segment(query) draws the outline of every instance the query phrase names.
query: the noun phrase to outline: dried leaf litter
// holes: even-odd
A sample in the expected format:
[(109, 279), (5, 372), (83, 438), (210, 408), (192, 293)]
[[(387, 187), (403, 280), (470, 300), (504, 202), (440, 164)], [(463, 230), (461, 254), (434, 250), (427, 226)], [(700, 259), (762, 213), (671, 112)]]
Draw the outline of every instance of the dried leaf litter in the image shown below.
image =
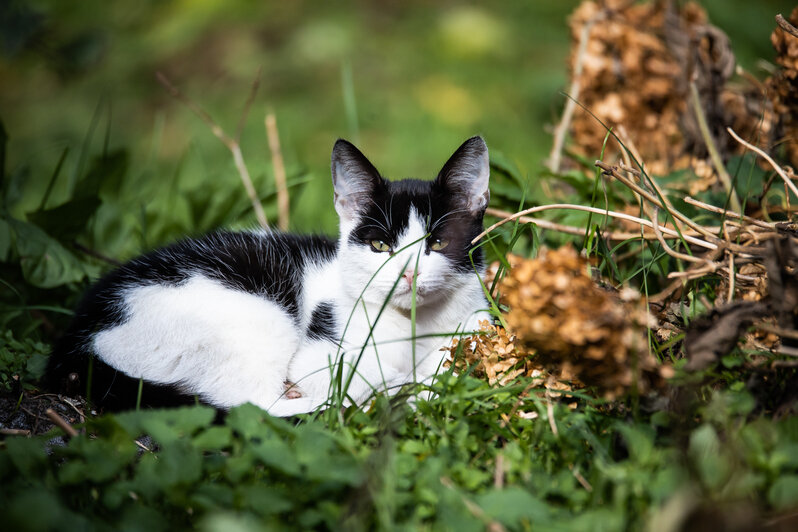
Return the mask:
[(571, 246), (544, 252), (537, 259), (525, 259), (515, 256), (509, 257), (512, 268), (501, 283), (501, 301), (510, 308), (505, 317), (509, 330), (483, 322), (481, 334), (456, 342), (448, 349), (457, 369), (463, 372), (467, 368), (492, 384), (503, 385), (522, 375), (532, 378), (532, 385), (559, 391), (587, 386), (595, 388), (604, 398), (615, 399), (633, 388), (642, 394), (662, 385), (671, 371), (669, 367), (660, 365), (648, 351), (646, 332), (652, 320), (639, 301), (624, 301), (617, 293), (598, 287), (590, 276), (588, 263)]

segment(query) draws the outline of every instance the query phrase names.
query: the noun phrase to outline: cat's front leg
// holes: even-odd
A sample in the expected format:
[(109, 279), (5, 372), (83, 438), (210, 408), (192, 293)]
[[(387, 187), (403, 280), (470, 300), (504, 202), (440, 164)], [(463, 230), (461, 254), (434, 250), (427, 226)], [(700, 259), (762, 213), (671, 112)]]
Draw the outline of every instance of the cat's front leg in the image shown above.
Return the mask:
[(406, 383), (406, 376), (396, 368), (381, 359), (379, 353), (372, 348), (360, 349), (355, 348), (343, 353), (334, 343), (322, 341), (313, 341), (302, 347), (292, 359), (289, 368), (289, 380), (296, 384), (303, 396), (313, 398), (318, 406), (323, 404), (335, 394), (341, 394), (359, 405), (378, 391), (395, 392), (401, 384)]

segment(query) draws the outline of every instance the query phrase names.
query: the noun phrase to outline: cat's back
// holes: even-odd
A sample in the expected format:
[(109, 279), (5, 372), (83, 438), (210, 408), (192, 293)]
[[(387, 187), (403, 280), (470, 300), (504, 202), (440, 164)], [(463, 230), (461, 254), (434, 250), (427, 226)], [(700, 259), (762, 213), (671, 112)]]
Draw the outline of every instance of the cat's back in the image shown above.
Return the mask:
[[(177, 315), (186, 307), (186, 312), (201, 319), (224, 323), (225, 316), (239, 322), (257, 314), (261, 305), (271, 305), (270, 318), (263, 321), (280, 321), (286, 327), (299, 318), (303, 275), (308, 268), (334, 261), (336, 254), (336, 242), (325, 237), (260, 231), (244, 232), (219, 231), (198, 238), (182, 240), (168, 246), (137, 257), (107, 274), (91, 287), (77, 308), (72, 325), (56, 345), (49, 362), (47, 379), (52, 387), (62, 389), (66, 378), (74, 373), (79, 375), (85, 385), (88, 356), (99, 355), (99, 364), (109, 356), (97, 352), (97, 339), (109, 331), (120, 331), (133, 327), (136, 317), (150, 315), (149, 326), (159, 320), (170, 323), (162, 335), (181, 335), (181, 324)], [(155, 333), (150, 330), (132, 340), (144, 346)], [(127, 360), (135, 357), (123, 353), (134, 350), (134, 345), (114, 349)], [(200, 327), (196, 332), (183, 331), (187, 336), (196, 337), (203, 332)], [(122, 377), (105, 368), (112, 381)], [(231, 318), (233, 312), (242, 312), (237, 321)], [(154, 350), (165, 343), (161, 341), (152, 345)], [(152, 357), (148, 355), (136, 355), (139, 360)], [(116, 344), (129, 343), (117, 340)]]

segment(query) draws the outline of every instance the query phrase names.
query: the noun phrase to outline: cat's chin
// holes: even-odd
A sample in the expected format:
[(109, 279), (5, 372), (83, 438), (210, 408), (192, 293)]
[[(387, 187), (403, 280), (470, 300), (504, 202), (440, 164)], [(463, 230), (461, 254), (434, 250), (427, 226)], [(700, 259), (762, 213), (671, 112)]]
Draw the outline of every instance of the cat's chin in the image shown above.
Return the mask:
[(414, 303), (412, 291), (408, 289), (400, 293), (394, 293), (390, 303), (396, 308), (403, 310), (408, 311), (415, 305), (417, 308), (422, 307), (435, 301), (436, 299), (436, 294), (420, 287), (416, 291), (415, 301)]

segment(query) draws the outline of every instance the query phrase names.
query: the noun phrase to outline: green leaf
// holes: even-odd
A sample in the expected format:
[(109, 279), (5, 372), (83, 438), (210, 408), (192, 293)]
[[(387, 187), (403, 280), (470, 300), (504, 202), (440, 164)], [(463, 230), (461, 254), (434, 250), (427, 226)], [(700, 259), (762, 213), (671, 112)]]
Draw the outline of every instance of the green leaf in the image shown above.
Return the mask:
[(250, 449), (253, 455), (264, 464), (287, 475), (296, 476), (300, 475), (301, 469), (293, 450), (286, 442), (274, 436), (271, 436), (266, 439), (260, 441), (252, 445)]
[(69, 242), (85, 231), (89, 220), (97, 210), (101, 203), (97, 196), (86, 196), (71, 200), (56, 207), (28, 215), (28, 220), (47, 231), (51, 235), (61, 241)]
[(232, 441), (232, 429), (225, 426), (214, 426), (204, 431), (194, 438), (193, 443), (195, 447), (201, 450), (219, 450), (229, 446)]
[[(186, 441), (179, 440), (168, 443), (157, 453), (143, 455), (135, 479), (136, 491), (154, 500), (158, 498), (160, 494), (181, 488), (186, 488), (194, 484), (200, 479), (202, 472), (202, 457), (200, 451), (194, 448)], [(173, 494), (179, 496), (179, 491)]]
[(296, 440), (291, 450), (296, 453), (296, 458), (304, 467), (304, 473), (308, 479), (323, 481), (330, 481), (353, 485), (359, 484), (362, 477), (362, 472), (353, 456), (347, 452), (340, 449), (338, 443), (330, 433), (315, 426), (306, 425), (299, 427)]
[(35, 225), (15, 219), (9, 219), (8, 221), (15, 235), (16, 249), (19, 257), (23, 275), (28, 282), (40, 288), (51, 288), (82, 280), (85, 274), (81, 261), (73, 254)]
[(544, 503), (525, 490), (515, 487), (503, 489), (495, 489), (480, 495), (476, 499), (477, 504), (492, 518), (503, 522), (518, 525), (524, 520), (537, 525), (549, 519), (549, 511)]
[(714, 428), (709, 424), (705, 424), (694, 430), (690, 437), (688, 453), (702, 480), (709, 489), (719, 490), (729, 477), (730, 471), (730, 465), (725, 453), (721, 452), (720, 442)]
[(137, 412), (127, 412), (116, 416), (117, 421), (130, 433), (138, 436), (146, 433), (159, 443), (166, 444), (192, 435), (200, 428), (209, 426), (213, 420), (216, 413), (213, 408), (202, 406), (194, 406), (171, 409), (141, 411)]
[(137, 452), (136, 447), (132, 440), (122, 441), (115, 441), (111, 439), (92, 439), (84, 435), (70, 440), (68, 449), (61, 453), (72, 455), (72, 459), (63, 464), (58, 471), (59, 481), (65, 484), (78, 484), (88, 481), (94, 483), (104, 482), (112, 479), (136, 457)]
[(777, 510), (781, 511), (791, 509), (798, 506), (798, 475), (786, 475), (777, 479), (768, 491), (768, 502)]
[(17, 438), (11, 438), (5, 441), (6, 451), (15, 467), (22, 477), (35, 478), (40, 478), (47, 466), (46, 455), (44, 449), (43, 442), (35, 439)]
[(654, 450), (654, 432), (651, 427), (643, 426), (634, 426), (626, 424), (618, 424), (617, 429), (623, 436), (626, 441), (629, 452), (632, 459), (639, 464), (647, 464), (652, 461)]
[(265, 427), (275, 428), (282, 434), (289, 434), (293, 430), (290, 424), (283, 420), (278, 418), (273, 418), (261, 409), (254, 405), (248, 403), (234, 408), (230, 410), (225, 419), (225, 423), (235, 431), (245, 438), (250, 438), (254, 436), (260, 436)]
[(256, 485), (251, 486), (242, 486), (237, 489), (237, 495), (240, 500), (243, 507), (249, 509), (262, 516), (268, 516), (287, 511), (291, 509), (292, 505), (289, 499), (282, 495), (273, 486)]

